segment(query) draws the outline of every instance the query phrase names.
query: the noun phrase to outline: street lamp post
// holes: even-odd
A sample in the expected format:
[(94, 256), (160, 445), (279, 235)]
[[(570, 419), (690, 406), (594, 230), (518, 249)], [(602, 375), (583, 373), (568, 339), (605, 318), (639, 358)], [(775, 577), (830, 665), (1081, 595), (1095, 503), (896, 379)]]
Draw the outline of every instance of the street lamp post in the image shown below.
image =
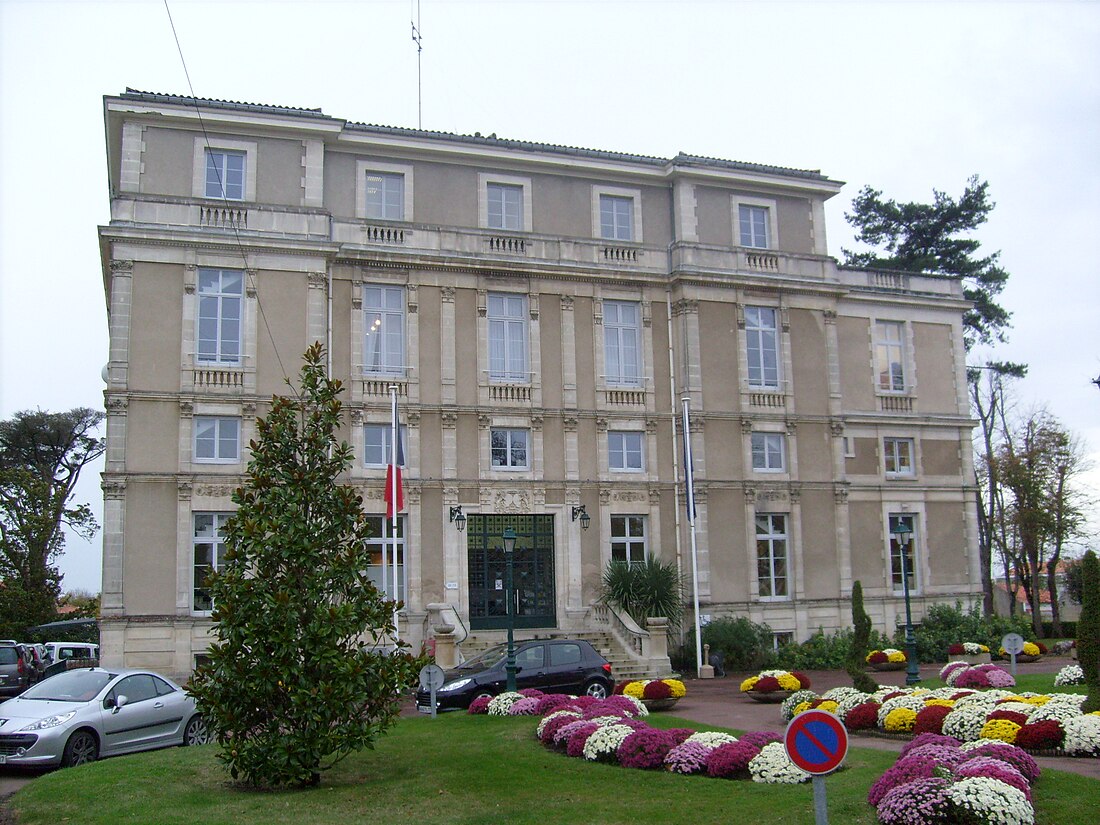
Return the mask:
[(516, 664), (514, 644), (514, 625), (515, 621), (513, 605), (514, 597), (513, 583), (514, 557), (514, 551), (517, 537), (513, 528), (509, 526), (503, 531), (503, 541), (507, 564), (506, 594), (507, 602), (507, 640), (506, 675), (506, 691), (516, 691)]
[(896, 523), (892, 531), (899, 547), (906, 619), (905, 628), (905, 641), (907, 660), (906, 685), (914, 685), (920, 682), (919, 667), (917, 659), (916, 641), (912, 623), (909, 582), (909, 573), (907, 568), (906, 553), (913, 530), (902, 518), (897, 518)]

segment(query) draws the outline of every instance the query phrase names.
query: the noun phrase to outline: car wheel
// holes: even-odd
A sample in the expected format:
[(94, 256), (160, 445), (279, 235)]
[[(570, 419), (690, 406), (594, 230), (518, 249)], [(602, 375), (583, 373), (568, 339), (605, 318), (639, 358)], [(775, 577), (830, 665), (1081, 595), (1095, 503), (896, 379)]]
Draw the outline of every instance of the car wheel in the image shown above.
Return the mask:
[(605, 683), (597, 680), (593, 680), (586, 685), (585, 689), (585, 693), (589, 696), (599, 699), (605, 699), (608, 695), (608, 689)]
[(183, 744), (185, 746), (201, 745), (206, 744), (210, 741), (209, 731), (204, 719), (201, 715), (195, 714), (188, 722), (184, 731)]
[(98, 758), (98, 743), (94, 735), (85, 730), (79, 730), (70, 736), (64, 748), (61, 763), (63, 767), (74, 767), (94, 761)]

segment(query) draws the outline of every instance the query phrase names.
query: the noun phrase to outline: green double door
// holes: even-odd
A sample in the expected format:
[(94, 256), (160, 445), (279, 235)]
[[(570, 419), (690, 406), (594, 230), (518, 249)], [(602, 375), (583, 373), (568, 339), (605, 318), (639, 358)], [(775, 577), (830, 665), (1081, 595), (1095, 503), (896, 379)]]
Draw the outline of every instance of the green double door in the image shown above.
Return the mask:
[(554, 524), (552, 515), (487, 515), (469, 514), (467, 528), (470, 613), (471, 629), (504, 629), (508, 626), (507, 611), (507, 589), (508, 561), (502, 538), (505, 529), (511, 527), (518, 535), (513, 556), (514, 626), (518, 628), (556, 628), (554, 577)]

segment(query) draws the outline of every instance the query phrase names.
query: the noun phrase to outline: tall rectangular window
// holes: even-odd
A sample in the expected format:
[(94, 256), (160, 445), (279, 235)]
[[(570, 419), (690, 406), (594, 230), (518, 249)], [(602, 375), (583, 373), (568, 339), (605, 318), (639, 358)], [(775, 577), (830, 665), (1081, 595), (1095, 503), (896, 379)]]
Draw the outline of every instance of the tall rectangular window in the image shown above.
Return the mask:
[(785, 437), (783, 433), (760, 432), (752, 432), (751, 437), (752, 467), (754, 471), (763, 472), (785, 472)]
[(779, 312), (776, 308), (746, 306), (744, 310), (748, 363), (748, 383), (750, 387), (767, 388), (780, 388), (779, 339)]
[(521, 295), (489, 294), (488, 299), (487, 314), (489, 330), (489, 356), (490, 380), (497, 382), (528, 383), (526, 297)]
[(634, 241), (634, 236), (633, 220), (634, 216), (634, 203), (632, 198), (613, 195), (600, 194), (599, 198), (601, 238), (609, 240)]
[(193, 514), (193, 594), (192, 608), (194, 612), (202, 613), (212, 611), (213, 605), (209, 588), (209, 575), (221, 569), (224, 563), (225, 549), (224, 528), (232, 513), (199, 512)]
[(644, 469), (643, 444), (643, 436), (642, 432), (608, 431), (608, 440), (609, 469), (613, 471), (639, 472)]
[(626, 562), (630, 564), (639, 564), (645, 561), (647, 550), (647, 517), (643, 515), (611, 515), (611, 560)]
[(198, 270), (198, 287), (197, 356), (199, 361), (205, 363), (240, 364), (242, 345), (242, 317), (244, 273), (240, 271), (202, 268)]
[[(389, 465), (392, 455), (392, 429), (390, 424), (365, 424), (364, 429), (364, 465), (370, 467), (384, 467)], [(401, 452), (407, 463), (407, 434), (405, 425), (400, 425), (399, 433)]]
[(769, 213), (768, 208), (741, 204), (739, 210), (740, 245), (745, 247), (762, 248), (769, 248)]
[(524, 429), (491, 428), (490, 433), (491, 466), (495, 469), (529, 469), (529, 431)]
[(404, 175), (397, 173), (387, 173), (366, 171), (366, 218), (399, 221), (404, 219)]
[[(405, 516), (398, 516), (396, 538), (396, 559), (397, 593), (393, 594), (394, 566), (394, 546), (392, 521), (383, 515), (367, 515), (366, 520), (370, 528), (371, 537), (367, 542), (370, 555), (370, 563), (367, 570), (368, 578), (380, 592), (387, 592), (390, 598), (401, 601), (406, 600), (405, 553)], [(383, 552), (386, 552), (385, 586), (383, 586)]]
[(900, 476), (914, 476), (914, 440), (909, 438), (883, 438), (883, 447), (885, 471), (887, 475)]
[(388, 287), (364, 285), (363, 290), (363, 306), (365, 330), (364, 349), (364, 372), (371, 374), (405, 376), (404, 353), (404, 322), (405, 312), (404, 289), (400, 287)]
[(879, 389), (888, 392), (906, 392), (904, 360), (905, 351), (904, 344), (904, 322), (878, 321), (875, 325), (875, 363)]
[(514, 231), (521, 231), (523, 227), (523, 187), (518, 185), (494, 183), (487, 183), (486, 190), (488, 213), (488, 227), (498, 229)]
[(193, 420), (194, 441), (193, 458), (194, 462), (213, 463), (237, 463), (240, 459), (240, 419), (235, 417), (223, 417), (195, 416)]
[(758, 572), (758, 589), (760, 598), (784, 598), (788, 596), (788, 547), (787, 514), (757, 514), (755, 518)]
[(603, 301), (603, 321), (605, 344), (605, 360), (606, 380), (607, 386), (636, 387), (641, 385), (641, 315), (639, 306), (636, 302)]
[[(900, 594), (904, 592), (903, 575), (903, 565), (910, 592), (915, 592), (917, 588), (916, 563), (916, 549), (917, 543), (916, 520), (912, 514), (889, 514), (888, 523), (890, 531), (890, 563), (892, 587), (895, 593)], [(904, 545), (899, 544), (898, 537), (894, 532), (902, 522), (909, 528), (908, 539)]]
[(234, 200), (243, 200), (245, 195), (246, 152), (210, 149), (206, 149), (206, 164), (205, 197), (212, 198)]

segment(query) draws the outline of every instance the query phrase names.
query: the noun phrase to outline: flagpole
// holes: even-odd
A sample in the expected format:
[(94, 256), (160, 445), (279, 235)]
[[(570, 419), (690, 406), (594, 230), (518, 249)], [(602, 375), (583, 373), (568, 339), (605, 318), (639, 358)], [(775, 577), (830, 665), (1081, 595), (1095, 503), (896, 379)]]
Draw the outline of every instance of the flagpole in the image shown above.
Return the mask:
[(399, 436), (397, 397), (398, 387), (394, 383), (389, 386), (391, 397), (391, 464), (393, 469), (391, 473), (391, 500), (392, 504), (390, 537), (392, 545), (392, 587), (394, 638), (395, 643), (399, 641), (398, 612), (397, 608), (398, 590), (397, 537), (399, 498), (398, 442)]
[(683, 431), (685, 455), (685, 466), (687, 514), (691, 532), (691, 548), (693, 595), (694, 624), (696, 643), (697, 679), (700, 675), (703, 663), (699, 603), (699, 585), (695, 520), (694, 474), (690, 433), (689, 398), (685, 395), (682, 399), (683, 407)]

